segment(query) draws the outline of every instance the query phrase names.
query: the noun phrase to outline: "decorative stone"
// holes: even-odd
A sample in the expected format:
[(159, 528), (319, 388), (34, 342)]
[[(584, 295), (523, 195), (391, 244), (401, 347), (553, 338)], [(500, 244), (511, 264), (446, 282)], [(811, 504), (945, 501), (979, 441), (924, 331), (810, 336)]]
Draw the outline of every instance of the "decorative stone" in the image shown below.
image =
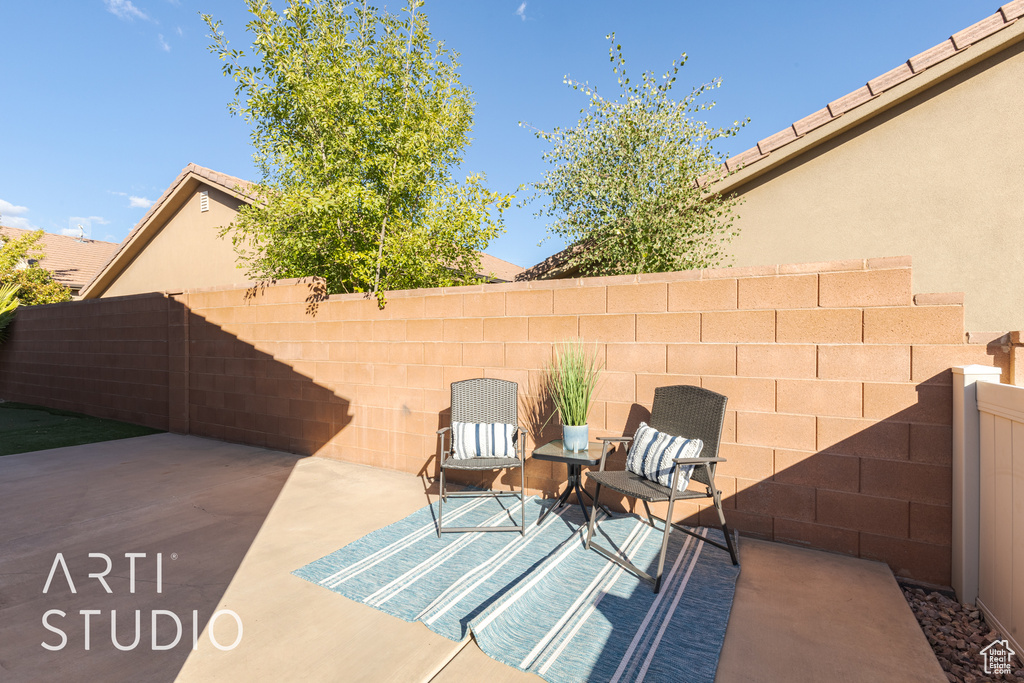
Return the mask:
[[(926, 590), (916, 586), (902, 585), (904, 595), (913, 611), (947, 678), (952, 683), (979, 683), (983, 681), (996, 680), (1024, 683), (1024, 668), (1015, 669), (1013, 674), (991, 677), (984, 673), (984, 660), (980, 651), (990, 643), (1003, 637), (998, 632), (988, 627), (982, 613), (973, 607), (961, 604), (939, 591)], [(1021, 666), (1019, 658), (1014, 664)]]

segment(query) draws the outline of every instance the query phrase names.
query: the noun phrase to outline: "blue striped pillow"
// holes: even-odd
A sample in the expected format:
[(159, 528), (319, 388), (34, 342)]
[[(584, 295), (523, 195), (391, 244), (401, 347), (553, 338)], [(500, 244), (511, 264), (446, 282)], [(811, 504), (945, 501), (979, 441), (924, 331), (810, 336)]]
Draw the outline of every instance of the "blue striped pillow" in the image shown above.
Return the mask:
[[(667, 487), (671, 486), (671, 479), (675, 458), (698, 457), (703, 449), (703, 442), (698, 439), (691, 439), (660, 432), (642, 422), (637, 430), (626, 460), (627, 470)], [(677, 488), (681, 491), (686, 489), (694, 466), (681, 467)]]
[(500, 423), (474, 423), (452, 422), (452, 428), (453, 448), (452, 455), (455, 459), (466, 459), (474, 457), (497, 457), (510, 458), (517, 457), (513, 440), (513, 435), (516, 429), (515, 425)]

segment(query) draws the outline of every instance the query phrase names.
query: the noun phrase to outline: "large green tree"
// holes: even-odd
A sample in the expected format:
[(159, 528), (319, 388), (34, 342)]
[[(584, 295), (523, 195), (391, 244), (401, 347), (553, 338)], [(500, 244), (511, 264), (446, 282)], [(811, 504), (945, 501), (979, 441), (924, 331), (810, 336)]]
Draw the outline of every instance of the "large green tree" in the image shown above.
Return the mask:
[(459, 182), (452, 176), (469, 141), (473, 108), (470, 91), (460, 83), (456, 55), (431, 38), (421, 0), (410, 0), (400, 16), (352, 0), (291, 0), (280, 15), (267, 0), (245, 0), (252, 20), (246, 25), (253, 38), (251, 56), (230, 48), (219, 22), (204, 14), (211, 31), (211, 51), (219, 55), (237, 86), (230, 110), (250, 123), (261, 181), (252, 191), (257, 201), (242, 210), (236, 222), (226, 229), (253, 277), (323, 276), (330, 292), (369, 292), (383, 305), (385, 290), (452, 285), (476, 281), (480, 251), (501, 232), (501, 213), (512, 198), (486, 189), (479, 174)]
[(11, 285), (16, 287), (15, 295), (22, 305), (31, 305), (53, 303), (68, 301), (72, 298), (70, 289), (53, 278), (50, 272), (39, 266), (38, 261), (46, 256), (39, 244), (44, 231), (38, 230), (18, 238), (0, 237), (0, 287)]
[(548, 234), (563, 238), (569, 245), (562, 265), (591, 276), (671, 271), (714, 266), (723, 261), (723, 247), (735, 234), (732, 211), (738, 200), (707, 191), (707, 183), (721, 174), (722, 157), (713, 150), (714, 141), (735, 135), (746, 122), (737, 122), (729, 128), (714, 128), (695, 117), (715, 105), (701, 100), (708, 91), (720, 86), (720, 79), (694, 88), (681, 100), (671, 96), (680, 68), (686, 63), (685, 53), (661, 79), (650, 72), (643, 72), (637, 82), (627, 76), (624, 54), (611, 33), (610, 60), (621, 91), (615, 99), (606, 99), (588, 84), (566, 78), (564, 82), (590, 99), (575, 127), (535, 131), (536, 136), (552, 145), (542, 156), (550, 165), (541, 181), (534, 184), (535, 198), (546, 198), (547, 205), (537, 214), (551, 219)]

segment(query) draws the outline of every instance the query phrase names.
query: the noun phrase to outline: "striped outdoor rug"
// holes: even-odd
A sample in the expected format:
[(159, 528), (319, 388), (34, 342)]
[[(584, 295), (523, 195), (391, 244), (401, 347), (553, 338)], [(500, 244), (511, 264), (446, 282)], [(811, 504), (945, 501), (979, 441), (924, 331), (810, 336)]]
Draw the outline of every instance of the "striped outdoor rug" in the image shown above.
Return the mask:
[[(653, 595), (650, 585), (583, 546), (586, 531), (579, 506), (568, 505), (528, 528), (525, 538), (516, 533), (471, 533), (436, 536), (436, 506), (426, 507), (292, 573), (297, 576), (408, 621), (421, 621), (433, 631), (459, 642), (472, 632), (480, 647), (492, 658), (551, 681), (713, 681), (739, 572), (725, 552), (683, 533), (671, 534), (661, 593)], [(617, 515), (598, 526), (602, 546), (624, 550), (636, 565), (655, 571), (662, 535), (635, 515)], [(448, 503), (445, 514), (446, 525), (508, 525), (519, 518), (518, 502), (484, 498)], [(526, 501), (528, 523), (553, 501)], [(721, 540), (718, 529), (700, 531)]]

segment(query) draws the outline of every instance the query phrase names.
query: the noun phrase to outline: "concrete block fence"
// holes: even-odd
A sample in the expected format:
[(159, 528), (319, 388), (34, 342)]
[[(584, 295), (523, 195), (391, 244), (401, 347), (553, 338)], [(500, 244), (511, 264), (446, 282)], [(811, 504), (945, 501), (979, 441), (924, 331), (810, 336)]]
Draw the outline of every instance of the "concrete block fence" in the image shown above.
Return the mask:
[[(655, 386), (680, 383), (701, 385), (729, 396), (719, 481), (730, 523), (748, 535), (886, 561), (901, 576), (942, 585), (950, 584), (952, 366), (981, 363), (1009, 373), (1010, 351), (994, 334), (965, 335), (962, 295), (913, 295), (910, 258), (894, 258), (392, 292), (385, 310), (359, 295), (324, 296), (318, 280), (293, 280), (235, 288), (75, 302), (20, 310), (9, 343), (0, 349), (0, 397), (70, 409), (200, 435), (434, 476), (437, 468), (437, 429), (447, 424), (451, 381), (481, 376), (511, 379), (520, 384), (521, 422), (531, 430), (530, 444), (558, 436), (555, 425), (540, 430), (551, 409), (539, 390), (544, 368), (558, 343), (578, 336), (593, 345), (607, 366), (590, 419), (592, 435), (630, 433), (648, 414)], [(564, 485), (564, 465), (529, 460), (526, 473), (528, 488), (551, 497)], [(679, 514), (692, 523), (712, 521), (705, 505), (685, 503)]]

